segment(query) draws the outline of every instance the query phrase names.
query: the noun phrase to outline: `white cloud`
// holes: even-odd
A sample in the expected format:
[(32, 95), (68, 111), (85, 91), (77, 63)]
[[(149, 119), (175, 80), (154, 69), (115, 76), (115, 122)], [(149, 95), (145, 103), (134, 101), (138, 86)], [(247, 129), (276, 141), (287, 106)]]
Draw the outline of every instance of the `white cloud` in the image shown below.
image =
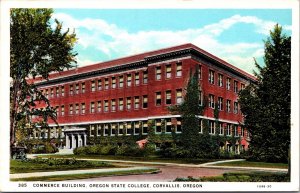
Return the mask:
[[(261, 57), (263, 48), (263, 42), (255, 42), (251, 43), (239, 42), (231, 44), (226, 44), (219, 42), (217, 38), (224, 31), (239, 23), (254, 24), (257, 33), (268, 34), (270, 29), (274, 27), (275, 23), (271, 21), (265, 21), (253, 16), (245, 16), (235, 15), (229, 18), (224, 19), (212, 24), (196, 29), (189, 29), (178, 31), (138, 31), (134, 33), (130, 33), (126, 30), (119, 27), (114, 24), (111, 24), (101, 19), (92, 19), (88, 18), (84, 19), (76, 19), (64, 13), (57, 13), (52, 16), (63, 22), (64, 28), (76, 29), (77, 38), (79, 38), (78, 43), (84, 48), (92, 47), (106, 54), (107, 56), (112, 57), (117, 56), (118, 57), (140, 53), (146, 51), (190, 42), (237, 66), (251, 73), (254, 66), (253, 57)], [(81, 65), (85, 65), (89, 63), (96, 63), (87, 59), (83, 59), (78, 63)], [(290, 26), (285, 26), (285, 29), (289, 30)]]

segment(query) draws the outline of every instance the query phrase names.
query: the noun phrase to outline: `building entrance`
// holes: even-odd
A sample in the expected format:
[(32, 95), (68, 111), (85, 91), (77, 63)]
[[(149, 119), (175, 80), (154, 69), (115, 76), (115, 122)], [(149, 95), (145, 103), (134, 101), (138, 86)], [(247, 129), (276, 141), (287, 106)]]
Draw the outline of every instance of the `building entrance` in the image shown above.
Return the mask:
[(70, 128), (65, 130), (66, 144), (65, 148), (68, 149), (74, 149), (78, 147), (85, 146), (87, 145), (87, 137), (86, 128), (72, 127)]

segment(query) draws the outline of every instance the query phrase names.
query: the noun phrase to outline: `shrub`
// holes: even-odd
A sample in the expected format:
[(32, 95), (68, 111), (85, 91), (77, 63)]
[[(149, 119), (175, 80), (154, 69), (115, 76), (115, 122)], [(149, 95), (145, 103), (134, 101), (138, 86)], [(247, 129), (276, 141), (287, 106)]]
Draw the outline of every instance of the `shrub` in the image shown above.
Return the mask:
[(79, 147), (73, 150), (73, 153), (76, 155), (88, 155), (88, 150), (87, 146), (81, 146), (83, 147)]

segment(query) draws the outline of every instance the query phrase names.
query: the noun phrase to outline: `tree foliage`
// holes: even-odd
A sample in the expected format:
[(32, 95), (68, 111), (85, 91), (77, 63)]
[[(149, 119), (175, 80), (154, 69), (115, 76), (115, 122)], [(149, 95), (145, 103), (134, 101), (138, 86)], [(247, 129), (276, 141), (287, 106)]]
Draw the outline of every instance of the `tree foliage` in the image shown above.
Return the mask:
[(250, 151), (253, 159), (272, 162), (287, 162), (290, 142), (290, 124), (291, 102), (291, 38), (283, 34), (282, 33), (282, 28), (278, 25), (276, 25), (273, 31), (270, 32), (270, 37), (265, 42), (265, 54), (264, 58), (265, 66), (261, 67), (256, 61), (255, 63), (260, 72), (256, 74), (257, 80), (257, 84), (251, 84), (244, 90), (240, 92), (239, 99), (242, 111), (245, 117), (245, 125), (251, 135)]
[[(69, 30), (62, 32), (62, 24), (56, 19), (51, 27), (51, 21), (52, 9), (11, 9), (10, 18), (10, 75), (11, 79), (10, 86), (10, 103), (11, 107), (10, 114), (10, 126), (11, 146), (15, 141), (15, 133), (17, 128), (24, 127), (34, 127), (38, 125), (43, 127), (47, 127), (48, 118), (55, 120), (56, 116), (55, 109), (51, 107), (48, 100), (37, 88), (30, 80), (40, 77), (44, 79), (48, 79), (49, 73), (54, 72), (62, 71), (71, 67), (76, 62), (75, 57), (77, 54), (72, 51), (74, 45), (76, 41), (75, 33), (69, 33)], [(36, 103), (45, 103), (46, 108), (40, 109), (36, 108)], [(33, 122), (32, 116), (39, 117), (38, 122)]]

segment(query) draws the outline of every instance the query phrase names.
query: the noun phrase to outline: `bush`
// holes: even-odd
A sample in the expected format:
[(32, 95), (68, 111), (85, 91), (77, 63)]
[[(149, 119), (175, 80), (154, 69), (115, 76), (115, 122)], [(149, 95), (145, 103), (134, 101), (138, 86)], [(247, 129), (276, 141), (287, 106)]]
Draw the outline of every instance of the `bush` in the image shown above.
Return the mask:
[(54, 153), (58, 152), (58, 148), (51, 144), (52, 143), (46, 142), (38, 145), (36, 146), (38, 147), (33, 148), (35, 147), (31, 147), (29, 150), (29, 153), (35, 154), (46, 153)]
[(82, 146), (84, 147), (79, 147), (73, 150), (74, 155), (88, 155), (88, 150), (87, 146)]

